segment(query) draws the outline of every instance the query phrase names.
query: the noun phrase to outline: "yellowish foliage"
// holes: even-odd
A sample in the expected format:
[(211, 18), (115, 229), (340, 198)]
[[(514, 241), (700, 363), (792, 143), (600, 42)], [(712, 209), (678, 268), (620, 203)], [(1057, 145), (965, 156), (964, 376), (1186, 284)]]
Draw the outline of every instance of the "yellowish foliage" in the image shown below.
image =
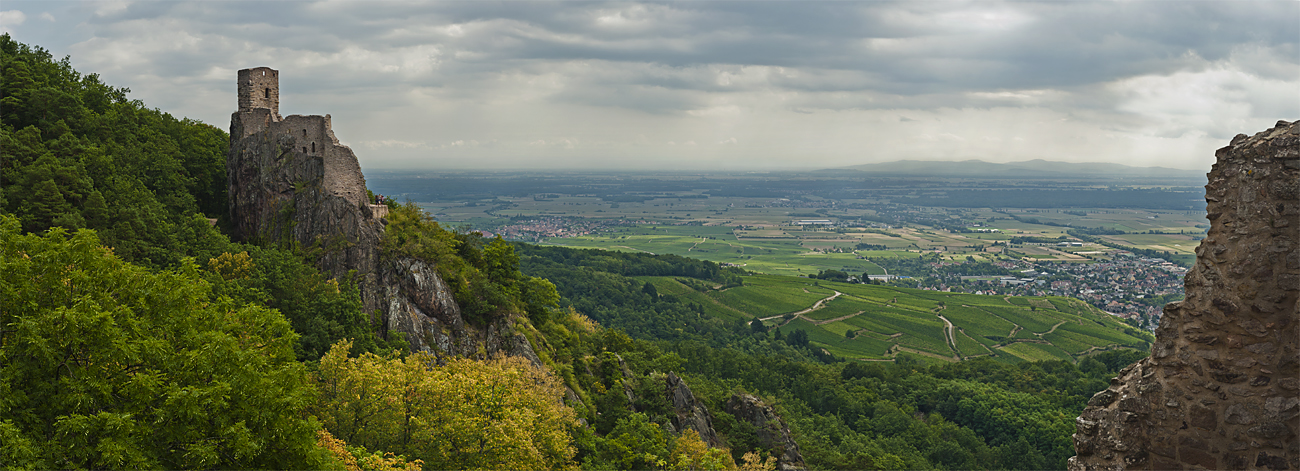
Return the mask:
[(318, 445), (327, 450), (335, 460), (342, 464), (347, 471), (361, 471), (354, 456), (346, 450), (346, 443), (334, 437), (327, 431), (323, 429), (318, 431)]
[(598, 323), (584, 314), (578, 312), (571, 307), (568, 310), (567, 315), (573, 319), (575, 324), (584, 330), (588, 333), (595, 333), (599, 331), (600, 327)]
[(241, 279), (249, 277), (252, 272), (253, 264), (250, 257), (247, 252), (242, 252), (238, 254), (231, 254), (227, 252), (220, 255), (218, 257), (209, 259), (209, 269), (218, 274), (225, 280)]
[(696, 471), (710, 471), (733, 470), (738, 469), (728, 450), (717, 448), (711, 448), (703, 441), (695, 430), (685, 429), (677, 440), (669, 466), (669, 470)]
[(387, 450), (422, 459), (430, 469), (541, 469), (570, 467), (575, 453), (567, 431), (577, 419), (574, 411), (562, 403), (563, 389), (556, 379), (521, 358), (500, 356), (484, 361), (453, 359), (438, 367), (433, 355), (417, 352), (402, 358), (394, 354), (383, 357), (368, 353), (356, 358), (346, 357), (352, 343), (341, 340), (321, 359), (318, 377), (321, 394), (315, 412), (326, 428), (348, 442), (372, 449)]
[(765, 461), (761, 458), (760, 454), (754, 451), (751, 451), (742, 456), (743, 464), (739, 466), (740, 471), (772, 471), (776, 469), (776, 457), (770, 455)]
[(346, 442), (333, 437), (327, 430), (319, 430), (318, 435), (318, 444), (329, 452), (348, 471), (421, 471), (423, 467), (423, 461), (418, 459), (408, 463), (404, 458), (390, 453), (368, 452), (358, 449), (361, 455), (359, 458), (353, 451), (348, 450)]

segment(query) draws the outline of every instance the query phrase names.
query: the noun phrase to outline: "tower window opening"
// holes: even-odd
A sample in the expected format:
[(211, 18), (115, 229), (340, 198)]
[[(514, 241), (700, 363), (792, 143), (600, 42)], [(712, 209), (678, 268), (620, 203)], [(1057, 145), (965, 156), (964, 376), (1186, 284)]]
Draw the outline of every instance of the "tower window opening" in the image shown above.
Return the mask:
[(303, 129), (303, 136), (305, 137), (307, 134), (307, 130), (305, 129)]
[(311, 145), (312, 153), (314, 153), (316, 149), (314, 148), (316, 147), (314, 142), (312, 142)]
[(307, 153), (307, 148), (305, 145), (302, 149), (303, 154), (304, 153)]
[(269, 94), (270, 90), (271, 89), (267, 88), (264, 91), (264, 98), (269, 98)]

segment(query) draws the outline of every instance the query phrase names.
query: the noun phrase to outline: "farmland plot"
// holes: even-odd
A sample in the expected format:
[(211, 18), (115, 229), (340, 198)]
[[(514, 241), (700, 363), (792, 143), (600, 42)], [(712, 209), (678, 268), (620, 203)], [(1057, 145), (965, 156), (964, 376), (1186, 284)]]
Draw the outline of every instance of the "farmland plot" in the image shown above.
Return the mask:
[(972, 335), (985, 337), (990, 336), (1006, 336), (1016, 327), (1012, 323), (974, 308), (959, 306), (949, 306), (941, 312), (947, 318), (955, 325), (961, 327)]

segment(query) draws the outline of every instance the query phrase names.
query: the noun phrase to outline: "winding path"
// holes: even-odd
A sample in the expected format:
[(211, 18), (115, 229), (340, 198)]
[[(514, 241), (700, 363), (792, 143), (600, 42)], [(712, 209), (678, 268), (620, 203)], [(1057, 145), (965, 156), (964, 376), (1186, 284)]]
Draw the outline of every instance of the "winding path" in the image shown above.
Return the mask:
[[(788, 314), (792, 314), (795, 316), (800, 316), (817, 309), (820, 309), (824, 303), (834, 299), (842, 295), (843, 293), (833, 290), (834, 294), (818, 301), (811, 307), (803, 310)], [(780, 314), (759, 319), (765, 321), (783, 317), (787, 314)]]
[(1066, 321), (1061, 321), (1053, 326), (1053, 327), (1046, 332), (1042, 333), (1035, 333), (1035, 335), (1041, 336), (1053, 333), (1058, 327), (1066, 323)]
[(954, 326), (950, 321), (940, 314), (936, 314), (946, 325), (945, 334), (946, 340), (954, 354), (955, 357), (960, 355), (956, 345), (954, 333)]
[(813, 321), (813, 325), (822, 325), (844, 320), (852, 318), (856, 316), (864, 313), (866, 311), (858, 311), (858, 312), (836, 318), (823, 320), (819, 321)]
[(686, 250), (689, 252), (692, 251), (695, 247), (704, 242), (707, 241), (707, 237), (702, 237), (700, 241), (698, 241)]
[(617, 246), (613, 246), (619, 248), (624, 248), (641, 252), (646, 253), (651, 255), (655, 255), (655, 253), (635, 248), (628, 246), (621, 245)]

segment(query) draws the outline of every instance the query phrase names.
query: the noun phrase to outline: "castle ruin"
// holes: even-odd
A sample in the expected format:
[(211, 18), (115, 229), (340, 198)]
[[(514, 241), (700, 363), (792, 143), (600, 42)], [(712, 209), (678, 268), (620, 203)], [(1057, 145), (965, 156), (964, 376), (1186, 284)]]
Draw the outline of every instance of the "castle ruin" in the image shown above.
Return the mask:
[[(365, 182), (357, 159), (350, 148), (339, 143), (333, 132), (330, 115), (292, 115), (282, 118), (279, 113), (279, 94), (278, 71), (265, 67), (239, 70), (238, 77), (239, 109), (236, 114), (241, 125), (238, 135), (232, 126), (231, 139), (243, 138), (264, 132), (277, 136), (290, 136), (295, 138), (295, 145), (286, 150), (311, 159), (319, 159), (323, 166), (322, 183), (327, 191), (342, 197), (357, 205), (368, 204)], [(379, 210), (378, 205), (372, 205), (371, 211)]]
[(227, 162), (228, 193), (233, 239), (297, 248), (311, 254), (320, 270), (333, 278), (356, 280), (363, 308), (386, 339), (399, 333), (414, 350), (430, 351), (441, 358), (450, 355), (483, 356), (502, 351), (541, 364), (525, 336), (516, 333), (510, 321), (468, 326), (452, 293), (433, 265), (407, 257), (380, 257), (380, 242), (384, 234), (388, 207), (369, 203), (365, 180), (354, 152), (335, 138), (329, 115), (279, 115), (279, 72), (266, 66), (238, 71), (238, 110), (232, 114)]

